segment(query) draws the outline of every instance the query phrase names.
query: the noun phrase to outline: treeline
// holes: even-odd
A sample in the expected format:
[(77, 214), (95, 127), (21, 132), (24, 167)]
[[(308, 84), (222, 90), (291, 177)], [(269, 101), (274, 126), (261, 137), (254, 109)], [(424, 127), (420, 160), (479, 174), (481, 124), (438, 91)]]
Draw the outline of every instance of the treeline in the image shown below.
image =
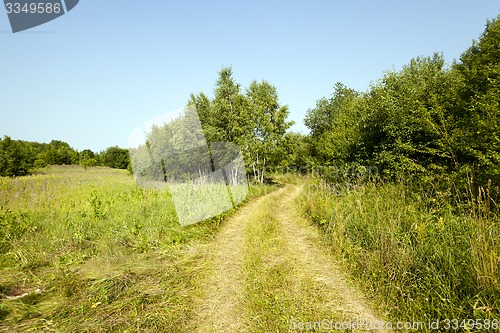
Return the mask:
[(28, 175), (35, 169), (44, 167), (48, 165), (82, 165), (83, 167), (98, 166), (105, 166), (115, 168), (126, 169), (129, 165), (129, 154), (128, 149), (119, 148), (118, 146), (110, 147), (105, 150), (98, 153), (88, 149), (82, 151), (78, 151), (70, 147), (68, 143), (57, 140), (53, 140), (49, 143), (30, 142), (19, 140), (13, 140), (8, 136), (4, 136), (0, 141), (0, 176), (7, 176), (7, 177)]
[[(308, 111), (304, 124), (312, 131), (307, 141), (310, 152), (310, 164), (317, 165), (341, 166), (362, 172), (369, 166), (378, 168), (381, 179), (414, 179), (442, 196), (457, 198), (457, 193), (477, 193), (478, 187), (491, 188), (491, 184), (500, 185), (500, 130), (499, 126), (500, 106), (500, 18), (487, 22), (486, 28), (480, 39), (461, 55), (460, 59), (447, 66), (441, 54), (435, 54), (430, 57), (421, 57), (414, 59), (399, 71), (389, 71), (366, 92), (359, 92), (337, 83), (331, 96), (318, 101), (316, 107)], [(493, 196), (492, 191), (486, 196)]]

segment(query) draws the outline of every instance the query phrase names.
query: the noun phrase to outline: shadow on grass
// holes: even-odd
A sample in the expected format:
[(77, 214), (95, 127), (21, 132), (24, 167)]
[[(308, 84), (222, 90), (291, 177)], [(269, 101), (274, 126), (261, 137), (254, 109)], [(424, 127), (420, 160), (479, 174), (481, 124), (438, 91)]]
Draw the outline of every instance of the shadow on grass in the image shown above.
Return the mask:
[(4, 304), (0, 302), (0, 324), (9, 314), (11, 312), (6, 309), (5, 308)]

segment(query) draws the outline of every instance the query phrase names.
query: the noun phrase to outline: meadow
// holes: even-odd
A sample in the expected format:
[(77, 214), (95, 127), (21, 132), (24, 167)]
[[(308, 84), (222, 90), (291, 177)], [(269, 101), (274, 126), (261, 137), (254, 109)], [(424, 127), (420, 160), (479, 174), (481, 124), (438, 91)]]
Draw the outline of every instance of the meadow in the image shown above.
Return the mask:
[[(168, 191), (140, 188), (126, 171), (103, 167), (49, 166), (30, 176), (0, 179), (0, 332), (189, 332), (190, 323), (196, 316), (195, 302), (203, 292), (203, 281), (211, 273), (207, 266), (211, 256), (201, 250), (211, 246), (226, 218), (233, 213), (234, 209), (203, 222), (183, 227), (179, 223), (172, 196)], [(304, 220), (312, 221), (322, 233), (329, 252), (336, 257), (391, 321), (430, 321), (450, 319), (477, 319), (492, 323), (500, 319), (500, 218), (488, 208), (485, 191), (464, 207), (453, 206), (438, 198), (431, 197), (408, 184), (375, 182), (345, 183), (326, 183), (314, 177), (300, 178), (305, 185), (299, 200)], [(262, 295), (272, 290), (282, 296), (281, 285), (283, 276), (266, 282), (269, 286), (258, 292), (256, 281), (263, 283), (263, 270), (255, 263), (274, 252), (277, 258), (284, 253), (280, 248), (284, 235), (273, 229), (273, 236), (252, 234), (245, 259), (247, 277), (254, 282), (247, 284), (248, 301), (255, 306), (250, 312), (260, 313), (257, 317), (278, 308), (259, 305)], [(248, 199), (274, 191), (277, 186), (251, 184)], [(249, 223), (249, 231), (271, 228), (273, 219), (257, 218), (261, 223)], [(258, 216), (274, 213), (286, 215), (288, 211), (274, 210), (271, 202)], [(298, 178), (293, 175), (276, 176), (280, 183), (295, 183)], [(305, 305), (297, 302), (298, 309)]]
[[(185, 250), (195, 243), (209, 241), (232, 210), (200, 223), (185, 227), (180, 226), (170, 192), (140, 188), (126, 171), (101, 167), (83, 168), (79, 166), (49, 166), (30, 176), (11, 178), (0, 178), (0, 331), (11, 332), (39, 331), (48, 332), (103, 332), (112, 331), (135, 332), (181, 332), (192, 313), (192, 300), (194, 281), (204, 275), (202, 271), (193, 272), (192, 260), (198, 262), (204, 258), (184, 256)], [(251, 185), (248, 198), (274, 190), (273, 186)]]

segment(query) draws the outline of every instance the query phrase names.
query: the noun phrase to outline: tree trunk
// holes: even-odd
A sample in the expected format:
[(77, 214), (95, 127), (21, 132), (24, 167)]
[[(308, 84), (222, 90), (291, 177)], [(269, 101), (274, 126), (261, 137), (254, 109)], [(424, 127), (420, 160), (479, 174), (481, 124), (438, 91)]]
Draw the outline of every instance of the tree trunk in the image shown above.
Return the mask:
[(264, 181), (264, 177), (266, 164), (266, 159), (264, 155), (263, 159), (263, 163), (262, 170), (260, 177), (261, 177), (260, 182), (261, 183), (265, 182)]

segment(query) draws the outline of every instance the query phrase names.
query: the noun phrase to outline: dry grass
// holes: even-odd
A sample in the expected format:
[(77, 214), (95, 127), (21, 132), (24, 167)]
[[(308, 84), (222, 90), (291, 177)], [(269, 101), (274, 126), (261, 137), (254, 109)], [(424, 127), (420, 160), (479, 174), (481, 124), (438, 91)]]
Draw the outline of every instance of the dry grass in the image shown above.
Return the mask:
[(230, 218), (212, 243), (205, 245), (205, 251), (208, 255), (208, 260), (204, 274), (209, 276), (199, 287), (202, 293), (196, 303), (197, 315), (192, 324), (194, 332), (206, 333), (213, 332), (243, 332), (246, 319), (243, 306), (245, 300), (244, 295), (244, 249), (245, 233), (249, 223), (262, 208), (262, 203), (266, 197), (262, 197), (244, 207), (234, 216)]

